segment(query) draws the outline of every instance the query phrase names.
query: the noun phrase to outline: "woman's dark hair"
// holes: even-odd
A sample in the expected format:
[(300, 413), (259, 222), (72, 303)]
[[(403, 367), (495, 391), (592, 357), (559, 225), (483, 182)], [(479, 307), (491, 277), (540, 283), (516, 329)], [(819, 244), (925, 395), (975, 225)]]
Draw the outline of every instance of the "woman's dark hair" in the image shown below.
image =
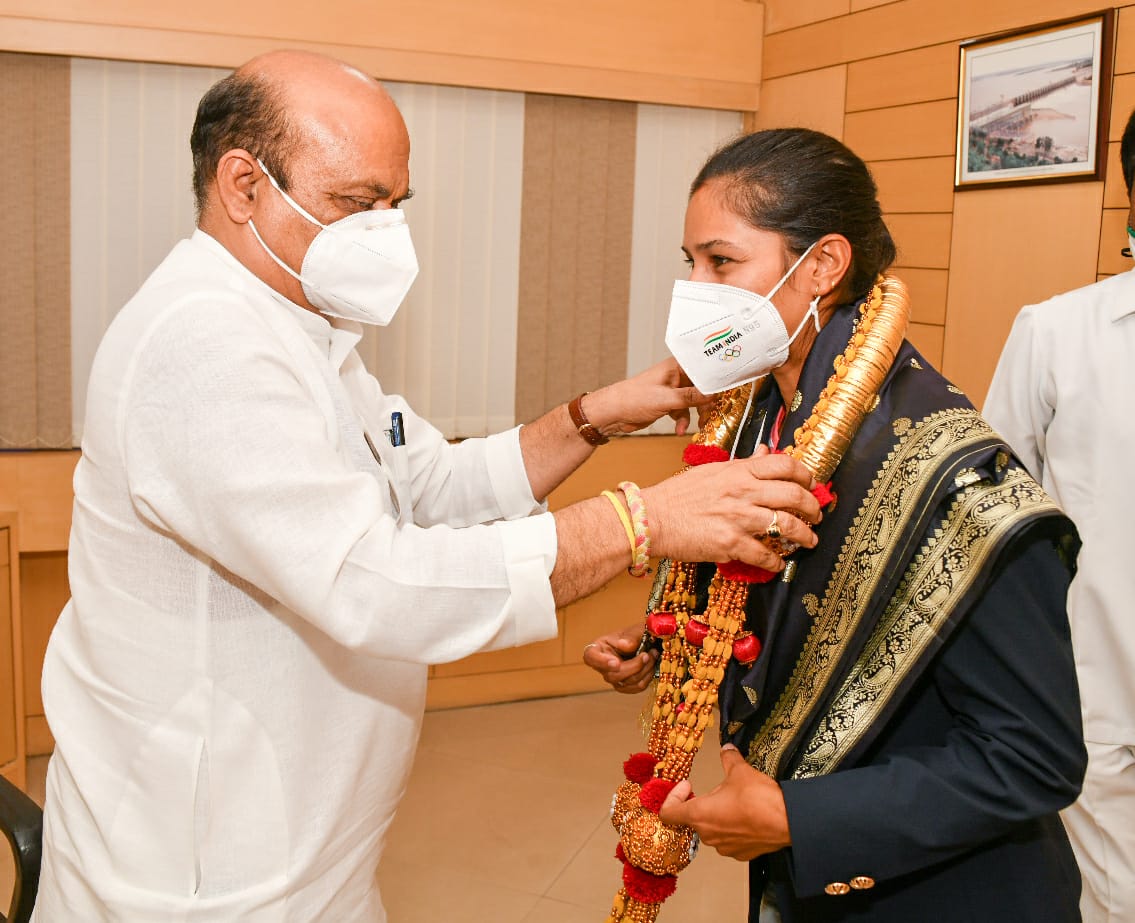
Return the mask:
[(839, 141), (821, 132), (800, 128), (764, 130), (741, 137), (721, 147), (707, 161), (691, 185), (690, 196), (709, 181), (721, 181), (729, 206), (753, 227), (782, 234), (791, 253), (797, 256), (826, 233), (842, 234), (852, 246), (852, 263), (844, 282), (853, 298), (865, 296), (879, 275), (895, 261), (896, 249), (882, 216), (874, 182), (864, 162)]
[(228, 151), (239, 148), (259, 157), (283, 190), (288, 188), (286, 163), (295, 143), (277, 88), (261, 79), (238, 71), (214, 84), (200, 100), (190, 140), (193, 162), (193, 187), (198, 217), (203, 208), (220, 159)]

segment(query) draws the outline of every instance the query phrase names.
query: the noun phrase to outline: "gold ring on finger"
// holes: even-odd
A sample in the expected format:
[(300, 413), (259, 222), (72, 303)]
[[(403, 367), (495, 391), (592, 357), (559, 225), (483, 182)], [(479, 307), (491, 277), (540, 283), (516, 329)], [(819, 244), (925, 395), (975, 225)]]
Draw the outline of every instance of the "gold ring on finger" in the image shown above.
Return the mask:
[(775, 539), (780, 538), (781, 532), (778, 521), (779, 511), (774, 511), (772, 518), (769, 524), (766, 528), (765, 533), (767, 537)]

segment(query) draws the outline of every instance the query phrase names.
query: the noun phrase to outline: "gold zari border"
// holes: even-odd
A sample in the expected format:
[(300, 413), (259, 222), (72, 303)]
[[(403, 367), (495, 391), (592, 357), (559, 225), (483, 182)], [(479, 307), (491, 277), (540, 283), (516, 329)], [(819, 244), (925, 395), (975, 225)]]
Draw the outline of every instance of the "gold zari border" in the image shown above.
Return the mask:
[(906, 428), (899, 428), (899, 439), (870, 486), (843, 543), (821, 601), (810, 600), (814, 621), (792, 674), (770, 714), (749, 747), (748, 761), (757, 769), (776, 778), (782, 760), (801, 728), (810, 721), (824, 689), (828, 687), (861, 619), (872, 604), (887, 570), (886, 563), (893, 550), (892, 538), (904, 534), (912, 519), (919, 515), (922, 497), (937, 492), (942, 479), (951, 475), (942, 466), (943, 457), (961, 458), (968, 451), (978, 451), (996, 436), (973, 409), (958, 408), (939, 411)]
[(876, 627), (864, 651), (813, 734), (792, 778), (806, 778), (832, 772), (873, 724), (959, 603), (981, 574), (1004, 538), (1026, 517), (1060, 510), (1025, 471), (1013, 468), (999, 485), (980, 481), (965, 488), (956, 497), (941, 528), (933, 530), (909, 566), (896, 593)]

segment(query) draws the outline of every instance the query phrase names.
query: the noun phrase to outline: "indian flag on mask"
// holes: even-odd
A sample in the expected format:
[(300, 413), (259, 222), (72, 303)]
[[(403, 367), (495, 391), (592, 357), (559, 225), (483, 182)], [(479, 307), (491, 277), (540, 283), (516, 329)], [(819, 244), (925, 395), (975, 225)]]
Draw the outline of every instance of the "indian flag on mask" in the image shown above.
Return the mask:
[(704, 338), (703, 343), (703, 348), (707, 354), (713, 351), (714, 345), (730, 337), (735, 330), (731, 324), (719, 330), (711, 333)]

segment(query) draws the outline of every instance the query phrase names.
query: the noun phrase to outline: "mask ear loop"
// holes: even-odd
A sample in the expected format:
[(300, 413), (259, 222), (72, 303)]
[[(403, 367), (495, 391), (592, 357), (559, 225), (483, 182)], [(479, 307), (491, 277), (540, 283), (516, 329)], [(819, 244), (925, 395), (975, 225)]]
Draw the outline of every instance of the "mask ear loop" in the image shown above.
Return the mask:
[(809, 305), (809, 309), (808, 313), (812, 316), (816, 332), (819, 333), (821, 328), (818, 313), (818, 308), (822, 297), (817, 286), (814, 296)]
[[(250, 218), (248, 223), (255, 237), (269, 257), (281, 268), (304, 286), (308, 286), (317, 291), (323, 291), (317, 286), (312, 285), (274, 253), (266, 244), (255, 225), (254, 221)], [(257, 162), (273, 187), (278, 191), (285, 201), (303, 217), (322, 229), (328, 228), (305, 210), (288, 194), (281, 188), (273, 176), (267, 170), (261, 160), (257, 157)]]
[(765, 297), (770, 301), (779, 289), (783, 286), (814, 248), (819, 241), (817, 240), (812, 243), (798, 258), (789, 270)]
[[(737, 433), (729, 456), (731, 461), (735, 459), (736, 454), (740, 439), (744, 426), (748, 419), (754, 400), (755, 395), (758, 389), (758, 385), (764, 376), (753, 381), (750, 391), (740, 422), (737, 428)], [(759, 446), (763, 437), (764, 425), (764, 420), (762, 420), (761, 428), (756, 441), (755, 446)]]
[(266, 168), (261, 160), (257, 157), (257, 162), (270, 183), (292, 208), (308, 221), (314, 224), (322, 229), (326, 229), (328, 226), (319, 221), (301, 206), (286, 192), (282, 189), (277, 181)]
[(306, 284), (302, 276), (290, 267), (269, 248), (259, 233), (254, 222), (250, 217), (248, 223), (254, 235), (264, 250), (275, 263), (286, 272), (302, 284)]

